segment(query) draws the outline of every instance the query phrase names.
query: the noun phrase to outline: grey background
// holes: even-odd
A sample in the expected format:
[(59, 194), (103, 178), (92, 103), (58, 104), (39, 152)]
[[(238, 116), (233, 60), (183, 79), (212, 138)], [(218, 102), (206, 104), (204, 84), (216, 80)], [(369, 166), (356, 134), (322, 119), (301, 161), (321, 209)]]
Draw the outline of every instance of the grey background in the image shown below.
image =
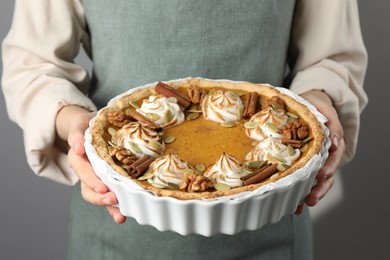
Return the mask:
[[(363, 34), (370, 57), (369, 67), (365, 83), (365, 88), (371, 101), (362, 116), (362, 125), (358, 150), (355, 160), (343, 169), (344, 197), (343, 202), (314, 221), (315, 259), (390, 259), (390, 254), (387, 241), (390, 227), (389, 185), (390, 181), (388, 160), (390, 140), (387, 134), (390, 108), (390, 88), (388, 84), (390, 53), (388, 49), (390, 45), (389, 13), (390, 9), (390, 1), (380, 0), (359, 1)], [(55, 259), (60, 260), (66, 258), (70, 188), (35, 176), (28, 167), (24, 153), (22, 131), (8, 119), (5, 107), (3, 94), (0, 93), (0, 240), (0, 259)], [(10, 0), (0, 0), (0, 40), (4, 38), (11, 23), (14, 2)], [(89, 66), (88, 62), (81, 56), (78, 61)]]

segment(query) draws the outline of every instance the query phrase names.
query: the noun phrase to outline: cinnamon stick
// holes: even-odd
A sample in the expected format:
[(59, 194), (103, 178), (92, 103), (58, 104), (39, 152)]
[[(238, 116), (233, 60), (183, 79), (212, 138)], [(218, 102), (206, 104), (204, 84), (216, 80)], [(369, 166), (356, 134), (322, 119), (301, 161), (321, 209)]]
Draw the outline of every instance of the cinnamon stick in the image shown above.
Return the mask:
[(134, 110), (131, 110), (127, 112), (129, 116), (130, 116), (134, 119), (138, 121), (149, 125), (150, 126), (155, 128), (158, 129), (161, 127), (154, 122), (148, 118)]
[(158, 82), (155, 88), (155, 91), (158, 93), (163, 95), (167, 97), (174, 97), (176, 98), (179, 105), (185, 108), (187, 108), (190, 106), (191, 102), (191, 100), (188, 95), (179, 91), (168, 85), (161, 82)]
[(244, 107), (243, 116), (245, 118), (249, 118), (256, 113), (257, 106), (258, 102), (258, 93), (256, 92), (250, 92), (246, 94), (246, 98)]
[(256, 175), (260, 172), (267, 168), (268, 167), (269, 167), (273, 164), (269, 163), (268, 164), (263, 166), (258, 169), (257, 169), (252, 173), (247, 175), (240, 178), (243, 181), (245, 181)]
[(147, 170), (152, 162), (156, 159), (148, 155), (145, 155), (139, 159), (135, 162), (129, 166), (128, 171), (129, 176), (136, 178), (137, 178)]
[(275, 173), (278, 172), (277, 165), (278, 164), (272, 164), (272, 165), (257, 173), (257, 174), (250, 178), (244, 181), (243, 180), (244, 185), (249, 185), (258, 183), (266, 179), (271, 176)]

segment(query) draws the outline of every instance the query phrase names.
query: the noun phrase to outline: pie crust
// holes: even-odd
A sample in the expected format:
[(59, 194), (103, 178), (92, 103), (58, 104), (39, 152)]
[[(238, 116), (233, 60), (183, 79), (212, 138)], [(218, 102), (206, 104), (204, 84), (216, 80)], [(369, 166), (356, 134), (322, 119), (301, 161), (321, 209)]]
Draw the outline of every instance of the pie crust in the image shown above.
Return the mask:
[[(136, 183), (144, 189), (152, 191), (158, 196), (168, 196), (183, 200), (196, 199), (207, 199), (238, 194), (244, 192), (252, 191), (267, 183), (276, 181), (288, 175), (292, 174), (297, 170), (303, 167), (314, 155), (319, 154), (323, 146), (325, 136), (322, 130), (321, 125), (314, 114), (304, 105), (292, 97), (288, 95), (281, 93), (278, 89), (266, 84), (257, 84), (246, 82), (217, 81), (200, 78), (187, 78), (182, 80), (165, 82), (168, 86), (184, 91), (191, 86), (196, 86), (210, 90), (220, 88), (237, 92), (257, 92), (260, 97), (267, 99), (276, 96), (284, 101), (288, 111), (291, 111), (298, 116), (308, 128), (311, 139), (308, 143), (308, 147), (292, 165), (287, 170), (278, 172), (277, 176), (265, 180), (259, 183), (232, 188), (228, 190), (211, 190), (200, 192), (190, 192), (166, 188), (162, 189), (151, 185), (147, 180), (140, 180), (130, 177), (125, 169), (119, 165), (108, 152), (109, 142), (111, 135), (107, 132), (111, 125), (108, 119), (108, 113), (112, 112), (123, 111), (131, 107), (131, 103), (138, 103), (152, 95), (157, 95), (153, 86), (138, 89), (130, 94), (123, 95), (118, 100), (106, 107), (100, 110), (91, 128), (92, 144), (96, 150), (101, 159), (106, 161), (115, 171), (122, 175), (130, 178)], [(175, 142), (169, 144), (171, 150), (174, 150)], [(228, 139), (235, 140), (235, 136), (229, 136)]]

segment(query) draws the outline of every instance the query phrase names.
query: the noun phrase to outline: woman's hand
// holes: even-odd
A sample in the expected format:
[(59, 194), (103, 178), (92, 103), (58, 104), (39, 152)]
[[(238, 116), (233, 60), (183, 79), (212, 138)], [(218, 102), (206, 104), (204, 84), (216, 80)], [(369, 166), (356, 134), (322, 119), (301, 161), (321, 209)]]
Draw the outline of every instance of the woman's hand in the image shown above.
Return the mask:
[[(313, 104), (328, 120), (326, 124), (330, 131), (331, 146), (329, 150), (329, 156), (327, 160), (316, 176), (317, 184), (312, 189), (305, 201), (308, 206), (314, 206), (323, 198), (333, 185), (334, 181), (334, 175), (341, 162), (341, 159), (345, 150), (345, 145), (343, 137), (343, 130), (336, 111), (333, 106), (332, 102), (328, 95), (324, 92), (315, 90), (316, 91), (310, 91), (303, 94), (301, 96)], [(304, 205), (299, 205), (295, 213), (300, 215), (304, 209)]]
[(60, 110), (57, 116), (56, 123), (57, 132), (60, 138), (67, 141), (70, 147), (68, 154), (68, 162), (80, 179), (82, 196), (84, 200), (94, 205), (101, 206), (105, 206), (115, 222), (119, 224), (124, 223), (126, 219), (114, 205), (117, 204), (117, 199), (114, 193), (109, 191), (102, 181), (96, 176), (90, 163), (86, 155), (84, 145), (84, 133), (88, 126), (88, 123), (94, 114), (78, 106), (67, 106)]

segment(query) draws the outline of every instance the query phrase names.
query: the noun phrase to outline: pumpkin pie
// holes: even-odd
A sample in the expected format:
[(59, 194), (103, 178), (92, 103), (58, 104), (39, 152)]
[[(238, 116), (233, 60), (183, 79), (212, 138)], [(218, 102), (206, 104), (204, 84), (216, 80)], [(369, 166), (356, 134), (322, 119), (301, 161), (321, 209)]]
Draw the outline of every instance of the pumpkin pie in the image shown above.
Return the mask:
[(131, 179), (142, 188), (152, 191), (158, 196), (168, 196), (183, 200), (214, 198), (252, 191), (267, 183), (274, 182), (291, 174), (304, 166), (315, 155), (321, 152), (325, 136), (315, 115), (304, 105), (289, 95), (284, 94), (270, 85), (245, 82), (217, 81), (200, 78), (188, 78), (181, 80), (158, 83), (137, 89), (129, 94), (125, 94), (108, 106), (100, 110), (91, 128), (92, 144), (100, 158), (105, 161), (118, 173)]

